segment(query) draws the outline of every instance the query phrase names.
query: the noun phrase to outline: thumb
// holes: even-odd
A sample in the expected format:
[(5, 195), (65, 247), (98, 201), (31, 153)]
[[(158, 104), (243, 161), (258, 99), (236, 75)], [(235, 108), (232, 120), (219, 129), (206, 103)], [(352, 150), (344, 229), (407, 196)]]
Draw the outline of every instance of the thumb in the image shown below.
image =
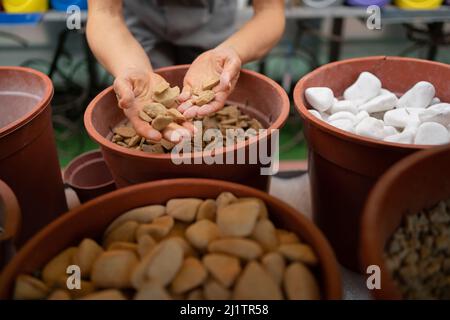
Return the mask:
[(131, 83), (128, 79), (124, 79), (124, 78), (119, 77), (115, 79), (113, 87), (118, 99), (118, 103), (120, 108), (125, 109), (130, 108), (134, 100), (134, 96), (133, 87)]
[(181, 94), (179, 96), (179, 100), (180, 102), (184, 102), (190, 98), (192, 93), (192, 89), (190, 85), (186, 84), (183, 87)]
[(231, 81), (239, 74), (241, 65), (239, 61), (237, 59), (231, 58), (233, 59), (228, 59), (226, 60), (224, 65), (223, 70), (220, 76), (220, 81), (219, 85), (215, 88), (214, 92), (223, 91), (229, 91), (231, 88)]

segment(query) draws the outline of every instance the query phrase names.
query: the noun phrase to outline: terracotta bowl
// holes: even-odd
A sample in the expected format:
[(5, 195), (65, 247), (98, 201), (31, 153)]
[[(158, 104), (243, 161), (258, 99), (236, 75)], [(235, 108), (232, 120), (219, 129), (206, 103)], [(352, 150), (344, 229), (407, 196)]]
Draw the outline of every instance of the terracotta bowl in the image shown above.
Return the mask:
[[(123, 187), (133, 184), (162, 179), (185, 177), (190, 178), (210, 178), (242, 183), (264, 190), (268, 189), (269, 177), (260, 173), (261, 168), (267, 166), (262, 160), (252, 164), (248, 161), (244, 164), (205, 164), (201, 157), (201, 152), (191, 153), (188, 157), (192, 164), (179, 164), (172, 163), (171, 154), (150, 154), (135, 150), (127, 149), (110, 142), (111, 129), (125, 119), (123, 112), (117, 106), (117, 99), (112, 87), (102, 91), (89, 105), (84, 116), (85, 125), (89, 134), (100, 146), (104, 157), (118, 187)], [(287, 94), (276, 82), (258, 73), (247, 70), (242, 70), (236, 87), (230, 97), (230, 102), (238, 104), (247, 113), (256, 118), (269, 129), (280, 129), (284, 124), (287, 118), (290, 106)], [(177, 85), (182, 87), (183, 78), (188, 68), (187, 64), (159, 69), (156, 72), (163, 76), (172, 86)], [(224, 150), (215, 153), (223, 158), (234, 154), (236, 160), (237, 146), (232, 146)], [(250, 148), (249, 142), (239, 146), (239, 151), (244, 151), (247, 160)], [(262, 138), (258, 138), (251, 146), (255, 146)], [(270, 132), (267, 138), (269, 144), (272, 136)]]
[(2, 228), (2, 232), (0, 232), (0, 270), (10, 259), (14, 253), (15, 249), (15, 242), (17, 239), (18, 234), (20, 230), (21, 218), (20, 210), (17, 199), (12, 191), (4, 182), (0, 180), (0, 227)]
[(310, 244), (318, 256), (320, 265), (317, 269), (317, 276), (321, 286), (322, 294), (325, 299), (341, 299), (341, 278), (339, 268), (333, 252), (320, 231), (305, 217), (297, 211), (283, 202), (259, 190), (238, 184), (217, 180), (195, 179), (174, 179), (170, 180), (163, 180), (127, 187), (102, 196), (80, 206), (53, 222), (38, 234), (25, 245), (5, 269), (0, 279), (0, 299), (10, 299), (15, 277), (22, 273), (30, 273), (40, 268), (49, 260), (66, 247), (78, 244), (80, 240), (86, 237), (98, 238), (104, 231), (110, 222), (127, 210), (137, 207), (152, 204), (161, 204), (173, 198), (182, 197), (216, 198), (223, 191), (229, 191), (240, 197), (257, 197), (263, 200), (267, 205), (272, 219), (276, 225), (292, 231), (299, 235), (304, 241)]
[(450, 77), (450, 65), (418, 59), (381, 56), (345, 60), (325, 65), (308, 74), (297, 83), (294, 92), (295, 105), (304, 122), (304, 131), (309, 147), (309, 175), (311, 180), (312, 202), (314, 220), (325, 234), (332, 245), (341, 263), (354, 270), (358, 270), (359, 265), (358, 252), (359, 227), (363, 207), (369, 192), (379, 177), (393, 164), (405, 157), (428, 146), (398, 144), (385, 142), (367, 138), (338, 129), (316, 118), (307, 110), (311, 108), (304, 96), (304, 91), (310, 87), (323, 86), (332, 88), (336, 97), (342, 96), (344, 90), (353, 83), (361, 72), (366, 71), (372, 72), (382, 81), (383, 87), (398, 94), (402, 94), (416, 83), (423, 80), (433, 83), (436, 89), (436, 95), (443, 101), (450, 101), (449, 81)]
[(360, 253), (362, 266), (365, 268), (370, 265), (378, 265), (381, 270), (381, 290), (372, 290), (373, 296), (377, 299), (402, 299), (401, 294), (393, 280), (383, 258), (384, 249), (387, 242), (400, 225), (404, 216), (409, 213), (413, 214), (430, 207), (442, 200), (450, 199), (450, 146), (434, 148), (419, 152), (402, 160), (395, 165), (381, 177), (370, 194), (363, 213), (361, 227)]
[(75, 191), (81, 203), (83, 203), (101, 195), (112, 191), (116, 189), (114, 181), (100, 150), (94, 150), (82, 154), (73, 159), (67, 166), (63, 172), (64, 182)]

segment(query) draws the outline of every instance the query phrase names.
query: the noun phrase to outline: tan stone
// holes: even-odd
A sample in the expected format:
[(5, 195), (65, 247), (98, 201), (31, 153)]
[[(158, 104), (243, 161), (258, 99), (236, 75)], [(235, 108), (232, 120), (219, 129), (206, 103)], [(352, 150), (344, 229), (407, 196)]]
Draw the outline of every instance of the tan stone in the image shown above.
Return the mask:
[(281, 288), (277, 285), (275, 281), (261, 265), (254, 261), (250, 261), (247, 265), (236, 283), (233, 295), (233, 299), (240, 300), (279, 300), (283, 299)]
[(211, 242), (208, 246), (208, 251), (214, 253), (221, 253), (228, 254), (247, 260), (252, 260), (257, 258), (262, 255), (263, 251), (260, 245), (255, 241), (247, 239), (239, 238), (225, 238), (223, 239), (218, 239)]
[(18, 300), (31, 300), (42, 299), (46, 298), (49, 292), (49, 288), (45, 283), (38, 279), (28, 275), (19, 275), (16, 280), (13, 295), (13, 299)]
[(42, 278), (47, 285), (52, 286), (63, 276), (66, 275), (66, 270), (69, 265), (73, 264), (73, 258), (76, 253), (78, 249), (75, 247), (69, 247), (60, 253), (46, 264), (42, 271)]
[(187, 257), (184, 261), (179, 271), (173, 280), (171, 286), (171, 290), (176, 294), (182, 294), (199, 286), (204, 282), (207, 276), (207, 272), (205, 268), (198, 259), (191, 257)]
[(320, 290), (317, 282), (314, 276), (311, 272), (306, 266), (301, 263), (293, 263), (287, 267), (284, 277), (284, 286), (286, 294), (288, 299), (293, 300), (313, 300), (320, 299)]
[(127, 221), (135, 221), (139, 223), (150, 223), (156, 218), (164, 215), (165, 211), (165, 206), (159, 205), (149, 205), (147, 206), (139, 207), (128, 211), (122, 214), (115, 219), (108, 227), (105, 233), (106, 234), (115, 228), (119, 225)]
[(195, 219), (197, 211), (202, 201), (201, 199), (191, 198), (182, 198), (180, 199), (172, 199), (167, 202), (166, 207), (167, 214), (178, 220), (185, 222), (191, 222)]
[(216, 217), (216, 212), (217, 208), (216, 201), (212, 199), (208, 199), (204, 201), (203, 201), (201, 205), (199, 206), (196, 219), (198, 220), (196, 221), (207, 219), (205, 220), (215, 221)]
[(236, 202), (219, 208), (217, 214), (217, 224), (223, 236), (240, 237), (248, 236), (252, 233), (259, 215), (259, 206), (256, 202)]
[(316, 255), (310, 246), (305, 244), (297, 243), (292, 244), (284, 244), (279, 246), (278, 250), (284, 257), (291, 261), (297, 261), (302, 262), (308, 265), (314, 266), (318, 264), (318, 259)]
[(207, 248), (210, 242), (220, 237), (220, 232), (218, 226), (214, 223), (208, 220), (200, 220), (187, 228), (185, 236), (192, 245), (196, 248), (203, 251)]
[(92, 266), (97, 257), (103, 252), (103, 248), (93, 240), (87, 238), (82, 241), (78, 247), (78, 249), (73, 256), (73, 264), (79, 266), (81, 272), (81, 276), (84, 278), (90, 277)]
[(103, 253), (98, 257), (93, 266), (91, 279), (96, 288), (127, 288), (131, 287), (130, 277), (133, 270), (139, 262), (135, 254), (126, 250), (111, 250)]
[(240, 262), (237, 258), (223, 254), (209, 254), (204, 256), (202, 261), (207, 269), (210, 273), (219, 283), (228, 288), (233, 285), (234, 281), (241, 272)]

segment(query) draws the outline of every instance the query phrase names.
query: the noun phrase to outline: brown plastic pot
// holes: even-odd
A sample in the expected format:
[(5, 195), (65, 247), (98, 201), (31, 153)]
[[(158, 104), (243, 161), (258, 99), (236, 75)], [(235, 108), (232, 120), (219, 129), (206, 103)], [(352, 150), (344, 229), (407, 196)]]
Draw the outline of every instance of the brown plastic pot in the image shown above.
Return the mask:
[(295, 105), (304, 122), (304, 131), (309, 147), (309, 173), (311, 181), (313, 213), (314, 219), (331, 243), (341, 263), (355, 271), (359, 267), (357, 250), (358, 246), (360, 218), (367, 195), (377, 180), (390, 166), (411, 153), (428, 147), (427, 146), (411, 145), (383, 142), (360, 136), (338, 129), (318, 119), (308, 112), (309, 106), (304, 96), (304, 91), (310, 87), (330, 87), (338, 98), (344, 90), (353, 83), (361, 72), (366, 71), (372, 72), (382, 81), (383, 87), (398, 94), (403, 93), (416, 83), (423, 80), (433, 83), (436, 88), (436, 94), (442, 101), (450, 101), (449, 81), (450, 77), (450, 66), (441, 63), (409, 58), (378, 56), (345, 60), (325, 65), (308, 74), (297, 83), (294, 92)]
[(399, 162), (386, 172), (377, 183), (370, 194), (363, 213), (361, 227), (360, 255), (363, 268), (373, 264), (381, 268), (381, 290), (372, 290), (372, 295), (377, 299), (401, 299), (402, 296), (391, 275), (385, 263), (383, 255), (386, 243), (400, 225), (404, 216), (408, 214), (414, 214), (426, 208), (432, 207), (440, 201), (450, 199), (450, 146), (434, 148), (416, 153)]
[(75, 191), (81, 203), (86, 202), (101, 195), (112, 191), (116, 189), (115, 183), (103, 157), (101, 151), (97, 150), (84, 153), (73, 159), (66, 167), (63, 174), (64, 182)]
[(19, 245), (23, 243), (41, 228), (67, 210), (62, 178), (58, 160), (51, 119), (51, 112), (50, 101), (53, 95), (53, 87), (49, 78), (40, 72), (28, 68), (16, 67), (0, 67), (0, 178), (10, 186), (19, 201), (23, 217), (23, 227), (18, 239)]
[[(126, 149), (109, 141), (112, 127), (123, 121), (124, 117), (122, 110), (117, 107), (117, 99), (112, 87), (102, 92), (91, 102), (86, 111), (84, 120), (86, 128), (90, 136), (100, 145), (104, 157), (118, 187), (122, 187), (138, 183), (161, 179), (184, 177), (211, 178), (238, 182), (264, 190), (268, 190), (269, 177), (260, 174), (260, 169), (265, 166), (260, 160), (255, 164), (224, 164), (194, 164), (201, 156), (200, 152), (190, 154), (191, 164), (176, 165), (171, 160), (171, 154), (150, 154), (139, 151)], [(286, 93), (277, 83), (266, 77), (253, 71), (243, 70), (235, 89), (229, 100), (232, 102), (240, 104), (247, 113), (255, 117), (271, 129), (280, 129), (286, 121), (289, 111), (289, 100)], [(172, 85), (182, 86), (182, 81), (189, 66), (183, 65), (163, 68), (156, 71)], [(249, 142), (239, 147), (233, 146), (216, 153), (223, 155), (235, 154), (236, 159), (237, 148), (243, 149), (248, 160)], [(269, 132), (267, 139), (269, 144), (272, 136)]]
[(3, 229), (0, 233), (0, 271), (6, 263), (11, 259), (15, 251), (15, 244), (20, 229), (21, 219), (20, 209), (16, 197), (12, 191), (4, 182), (0, 180), (0, 227)]
[(216, 198), (222, 191), (229, 191), (240, 197), (257, 197), (263, 200), (268, 207), (271, 218), (275, 225), (292, 231), (299, 235), (306, 243), (310, 244), (318, 256), (319, 262), (317, 273), (322, 292), (322, 296), (326, 299), (341, 299), (341, 278), (337, 261), (332, 250), (325, 238), (313, 223), (297, 211), (280, 200), (264, 192), (250, 187), (224, 181), (201, 179), (174, 179), (156, 181), (123, 188), (102, 196), (80, 206), (58, 219), (48, 226), (27, 243), (7, 266), (0, 278), (0, 299), (10, 299), (15, 277), (22, 273), (30, 273), (40, 268), (49, 260), (59, 252), (70, 245), (77, 245), (84, 237), (99, 238), (110, 222), (127, 210), (137, 207), (152, 204), (163, 204), (170, 199), (180, 197)]

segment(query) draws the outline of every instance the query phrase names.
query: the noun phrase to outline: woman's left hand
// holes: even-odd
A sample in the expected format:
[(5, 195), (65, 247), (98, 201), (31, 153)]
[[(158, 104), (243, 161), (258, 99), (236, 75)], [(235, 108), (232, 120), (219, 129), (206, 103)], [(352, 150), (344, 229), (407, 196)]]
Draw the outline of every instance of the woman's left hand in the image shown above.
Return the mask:
[[(224, 106), (228, 97), (233, 90), (239, 77), (241, 66), (241, 59), (234, 49), (229, 47), (225, 48), (219, 47), (205, 52), (196, 58), (190, 67), (184, 79), (183, 90), (179, 98), (181, 103), (177, 109), (183, 113), (186, 118), (192, 118), (196, 116), (204, 116), (219, 110)], [(218, 77), (220, 80), (219, 84), (212, 89), (215, 93), (215, 98), (210, 102), (202, 106), (193, 105), (191, 99), (193, 93), (201, 91), (204, 83), (209, 80)]]

